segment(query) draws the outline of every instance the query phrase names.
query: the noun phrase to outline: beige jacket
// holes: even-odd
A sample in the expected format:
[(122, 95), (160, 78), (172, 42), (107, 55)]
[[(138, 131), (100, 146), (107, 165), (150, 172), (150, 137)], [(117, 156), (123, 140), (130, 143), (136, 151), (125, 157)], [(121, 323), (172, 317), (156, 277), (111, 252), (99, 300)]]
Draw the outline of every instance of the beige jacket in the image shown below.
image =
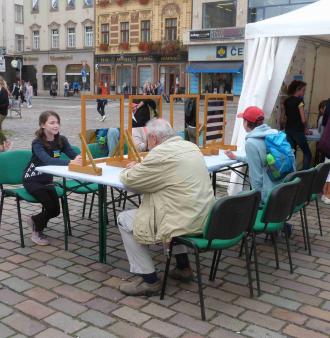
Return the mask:
[(169, 242), (172, 237), (187, 234), (197, 234), (201, 232), (210, 207), (214, 204), (214, 197), (210, 178), (202, 154), (197, 146), (190, 142), (183, 140), (179, 137), (172, 137), (150, 151), (147, 157), (142, 162), (129, 169), (124, 170), (121, 174), (120, 179), (126, 186), (144, 194), (143, 199), (136, 216), (133, 227), (133, 234), (137, 241), (143, 244), (150, 244), (162, 241)]

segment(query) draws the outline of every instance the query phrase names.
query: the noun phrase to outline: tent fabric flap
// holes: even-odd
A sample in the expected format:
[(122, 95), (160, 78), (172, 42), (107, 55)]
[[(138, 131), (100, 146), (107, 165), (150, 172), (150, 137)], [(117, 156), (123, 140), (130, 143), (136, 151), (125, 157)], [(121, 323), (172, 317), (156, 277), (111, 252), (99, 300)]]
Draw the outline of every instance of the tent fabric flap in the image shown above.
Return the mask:
[(241, 73), (243, 68), (243, 62), (204, 62), (202, 63), (191, 63), (188, 67), (187, 65), (186, 72), (189, 73)]

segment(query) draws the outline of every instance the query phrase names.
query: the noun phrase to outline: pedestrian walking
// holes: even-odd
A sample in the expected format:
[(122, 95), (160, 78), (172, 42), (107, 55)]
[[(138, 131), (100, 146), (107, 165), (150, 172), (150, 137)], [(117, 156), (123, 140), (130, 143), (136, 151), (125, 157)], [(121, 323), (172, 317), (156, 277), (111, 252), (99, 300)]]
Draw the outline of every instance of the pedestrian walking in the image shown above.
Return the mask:
[(0, 151), (5, 151), (9, 145), (7, 140), (3, 132), (2, 128), (2, 124), (8, 113), (9, 99), (9, 93), (6, 82), (1, 76), (0, 79)]
[(26, 93), (27, 99), (27, 108), (32, 108), (32, 104), (33, 92), (33, 88), (29, 80), (27, 83)]

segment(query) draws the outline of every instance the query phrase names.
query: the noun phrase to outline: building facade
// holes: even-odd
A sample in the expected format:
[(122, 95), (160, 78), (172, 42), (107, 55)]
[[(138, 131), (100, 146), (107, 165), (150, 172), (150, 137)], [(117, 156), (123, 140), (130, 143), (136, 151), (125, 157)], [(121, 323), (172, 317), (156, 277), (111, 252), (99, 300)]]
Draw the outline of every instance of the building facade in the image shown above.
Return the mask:
[(192, 0), (98, 0), (96, 4), (96, 52), (95, 59), (97, 84), (100, 80), (107, 85), (111, 93), (141, 93), (144, 83), (161, 83), (165, 94), (173, 93), (177, 87), (183, 93), (186, 89), (186, 76), (185, 71), (187, 59), (187, 50), (182, 44), (182, 36), (188, 32), (191, 27)]
[(94, 82), (94, 0), (24, 0), (24, 15), (25, 45), (23, 57), (25, 80), (30, 80), (42, 95), (49, 95), (50, 90), (55, 91), (59, 96), (64, 94), (63, 86), (65, 81), (69, 82), (70, 89), (82, 90), (88, 92), (93, 92)]
[(11, 66), (11, 61), (15, 59), (20, 60), (24, 49), (24, 23), (23, 4), (23, 0), (14, 0), (12, 1), (0, 0), (0, 18), (1, 16), (0, 25), (0, 75), (3, 76), (10, 85), (20, 78), (20, 63), (16, 69)]

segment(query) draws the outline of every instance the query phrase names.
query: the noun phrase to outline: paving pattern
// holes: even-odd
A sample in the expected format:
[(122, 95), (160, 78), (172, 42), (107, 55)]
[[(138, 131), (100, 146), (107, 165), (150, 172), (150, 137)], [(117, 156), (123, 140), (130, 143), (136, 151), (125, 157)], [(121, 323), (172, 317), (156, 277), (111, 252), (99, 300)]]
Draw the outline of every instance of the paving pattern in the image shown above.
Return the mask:
[[(112, 211), (109, 209), (109, 220), (107, 248), (107, 264), (98, 263), (98, 239), (97, 206), (93, 208), (92, 219), (82, 218), (82, 198), (71, 194), (69, 204), (73, 235), (69, 240), (69, 251), (64, 251), (62, 218), (58, 217), (50, 222), (46, 233), (50, 239), (51, 245), (46, 247), (35, 246), (30, 239), (31, 232), (26, 222), (27, 217), (39, 210), (39, 206), (22, 203), (26, 248), (20, 248), (16, 207), (13, 200), (6, 198), (0, 231), (0, 337), (26, 337), (49, 338), (75, 337), (86, 338), (121, 337), (183, 337), (187, 338), (208, 337), (307, 337), (316, 338), (330, 336), (330, 207), (320, 202), (323, 230), (323, 237), (319, 233), (315, 205), (309, 206), (307, 211), (312, 243), (312, 257), (305, 252), (298, 216), (292, 219), (294, 226), (291, 244), (294, 267), (294, 273), (290, 275), (284, 240), (278, 236), (280, 269), (276, 270), (273, 249), (270, 242), (265, 242), (263, 237), (258, 238), (258, 252), (262, 293), (260, 297), (249, 298), (249, 293), (244, 259), (238, 257), (238, 250), (225, 250), (215, 282), (209, 282), (207, 278), (212, 258), (208, 253), (202, 256), (202, 269), (207, 321), (200, 321), (199, 300), (196, 283), (184, 284), (170, 279), (165, 300), (160, 301), (158, 297), (127, 297), (119, 292), (118, 285), (124, 280), (135, 278), (129, 272), (126, 256), (119, 233), (114, 224)], [(46, 107), (58, 107), (63, 120), (63, 134), (68, 135), (72, 143), (78, 145), (79, 115), (78, 102), (35, 98), (33, 109), (23, 109), (23, 119), (8, 119), (3, 126), (9, 130), (14, 143), (14, 149), (30, 147), (37, 116)], [(162, 273), (165, 259), (162, 248), (155, 245), (152, 250), (157, 269)], [(222, 186), (218, 191), (219, 195), (225, 194), (225, 190)]]

